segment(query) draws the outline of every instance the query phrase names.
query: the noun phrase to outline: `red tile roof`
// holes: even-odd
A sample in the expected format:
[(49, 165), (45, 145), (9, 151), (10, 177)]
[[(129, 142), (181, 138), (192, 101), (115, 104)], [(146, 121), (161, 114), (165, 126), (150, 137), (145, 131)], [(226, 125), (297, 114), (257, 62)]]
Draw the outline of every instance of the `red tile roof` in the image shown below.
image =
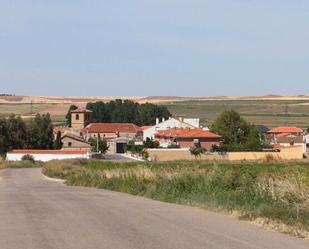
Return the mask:
[(13, 150), (7, 153), (12, 154), (86, 154), (90, 152), (87, 150)]
[(172, 128), (170, 129), (156, 132), (156, 136), (175, 138), (175, 137), (182, 138), (220, 138), (222, 137), (214, 133), (197, 128), (196, 129), (182, 128)]
[(142, 128), (132, 123), (92, 123), (88, 125), (83, 129), (82, 130), (83, 133), (115, 133), (120, 132), (135, 133), (144, 131), (142, 129)]
[(62, 139), (66, 137), (70, 138), (74, 140), (88, 144), (89, 144), (89, 143), (85, 141), (82, 137), (77, 136), (71, 133), (67, 133), (60, 139)]
[(69, 112), (74, 113), (91, 113), (93, 112), (89, 110), (84, 107), (79, 107), (79, 108), (75, 110), (72, 110)]
[(278, 127), (274, 128), (267, 132), (270, 133), (302, 133), (303, 131), (302, 129), (295, 127)]

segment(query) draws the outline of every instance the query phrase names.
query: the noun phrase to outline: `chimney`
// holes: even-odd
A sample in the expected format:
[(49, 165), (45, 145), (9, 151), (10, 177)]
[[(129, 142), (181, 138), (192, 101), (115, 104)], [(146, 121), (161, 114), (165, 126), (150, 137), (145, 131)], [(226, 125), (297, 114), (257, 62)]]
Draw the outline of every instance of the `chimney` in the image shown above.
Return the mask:
[(159, 118), (156, 118), (156, 125), (160, 124), (159, 123)]

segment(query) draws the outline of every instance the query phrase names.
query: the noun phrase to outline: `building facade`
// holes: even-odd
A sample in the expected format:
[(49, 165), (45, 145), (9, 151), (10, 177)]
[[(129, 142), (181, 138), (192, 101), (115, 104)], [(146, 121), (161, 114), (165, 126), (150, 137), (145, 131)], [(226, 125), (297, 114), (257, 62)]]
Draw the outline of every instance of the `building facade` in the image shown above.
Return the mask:
[(72, 110), (71, 113), (71, 127), (75, 130), (79, 131), (91, 123), (92, 119), (92, 111), (88, 110), (85, 108), (79, 108), (75, 110)]
[(91, 146), (90, 143), (86, 142), (82, 137), (77, 136), (73, 134), (67, 133), (61, 139), (62, 145), (63, 143), (62, 148), (64, 150), (86, 150), (90, 151), (91, 150)]
[(156, 125), (149, 127), (145, 127), (143, 135), (143, 139), (146, 140), (146, 138), (154, 139), (155, 138), (155, 134), (159, 131), (162, 131), (167, 130), (173, 128), (191, 128), (189, 129), (199, 128), (199, 119), (186, 119), (185, 118), (186, 122), (182, 119), (171, 118), (167, 120), (163, 119), (162, 120), (160, 123), (158, 119), (157, 120)]

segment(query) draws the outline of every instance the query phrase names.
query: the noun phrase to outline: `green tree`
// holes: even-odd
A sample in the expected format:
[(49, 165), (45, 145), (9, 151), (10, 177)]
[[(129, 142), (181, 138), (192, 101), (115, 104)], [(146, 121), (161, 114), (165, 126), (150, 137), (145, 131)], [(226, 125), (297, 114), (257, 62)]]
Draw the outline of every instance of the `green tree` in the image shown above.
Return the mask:
[(5, 153), (7, 151), (8, 145), (8, 140), (7, 138), (8, 134), (7, 123), (6, 119), (2, 118), (0, 118), (0, 153)]
[(232, 147), (236, 147), (240, 145), (245, 144), (247, 139), (248, 133), (249, 135), (250, 126), (244, 119), (240, 117), (240, 114), (233, 110), (227, 110), (222, 113), (217, 118), (211, 127), (211, 131), (212, 131), (219, 134), (223, 137), (223, 144), (226, 144)]
[(25, 123), (20, 117), (16, 117), (12, 115), (8, 118), (6, 126), (7, 131), (6, 136), (6, 142), (7, 150), (16, 149), (21, 149), (25, 147), (27, 142), (27, 128)]
[(138, 125), (154, 125), (157, 117), (160, 118), (167, 118), (171, 116), (170, 112), (168, 110), (165, 106), (160, 106), (148, 103), (142, 104), (137, 103), (130, 100), (126, 100), (116, 99), (116, 100), (105, 103), (101, 101), (93, 103), (88, 103), (86, 108), (93, 112), (93, 122), (103, 122), (126, 123), (134, 123)]
[(165, 106), (160, 106), (149, 103), (145, 103), (140, 106), (140, 116), (141, 124), (146, 125), (155, 125), (156, 121), (156, 118), (160, 118), (160, 119), (164, 118), (167, 119), (172, 116), (171, 115), (171, 114)]
[(246, 149), (251, 150), (259, 150), (263, 148), (263, 144), (262, 144), (260, 135), (258, 131), (255, 126), (251, 126), (249, 132), (245, 146)]
[(236, 150), (234, 151), (241, 150), (255, 150), (263, 148), (259, 133), (256, 128), (252, 125), (251, 125), (242, 118), (239, 113), (233, 110), (226, 110), (220, 114), (211, 127), (211, 131), (220, 134), (223, 138), (223, 145), (227, 150), (231, 151)]
[(60, 149), (62, 148), (63, 144), (61, 140), (62, 136), (61, 138), (61, 133), (62, 132), (58, 131), (54, 142), (54, 149)]
[(32, 149), (53, 149), (54, 141), (53, 131), (53, 127), (51, 119), (49, 114), (43, 115), (37, 114), (33, 120), (29, 123), (28, 130), (28, 147)]
[[(109, 147), (106, 140), (97, 139), (91, 138), (89, 141), (92, 148), (93, 153), (94, 152), (100, 152), (101, 154), (105, 154), (109, 149)], [(98, 151), (97, 150), (98, 148)]]
[(71, 111), (78, 109), (79, 108), (75, 105), (71, 105), (69, 108), (69, 109), (66, 115), (66, 122), (69, 127), (71, 127)]

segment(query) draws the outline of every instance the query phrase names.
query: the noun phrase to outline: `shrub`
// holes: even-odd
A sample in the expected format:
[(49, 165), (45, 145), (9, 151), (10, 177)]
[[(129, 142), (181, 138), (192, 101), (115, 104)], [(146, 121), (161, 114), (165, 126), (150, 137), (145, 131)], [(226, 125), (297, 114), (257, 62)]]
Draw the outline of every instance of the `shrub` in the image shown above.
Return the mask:
[(28, 154), (24, 155), (21, 159), (23, 161), (29, 161), (33, 163), (35, 163), (35, 160), (33, 156)]
[(196, 157), (194, 158), (200, 158), (202, 154), (204, 154), (207, 150), (205, 148), (201, 147), (191, 147), (190, 149), (190, 153)]
[(154, 140), (147, 137), (143, 144), (144, 144), (145, 148), (157, 148), (161, 145), (160, 144), (159, 142)]

